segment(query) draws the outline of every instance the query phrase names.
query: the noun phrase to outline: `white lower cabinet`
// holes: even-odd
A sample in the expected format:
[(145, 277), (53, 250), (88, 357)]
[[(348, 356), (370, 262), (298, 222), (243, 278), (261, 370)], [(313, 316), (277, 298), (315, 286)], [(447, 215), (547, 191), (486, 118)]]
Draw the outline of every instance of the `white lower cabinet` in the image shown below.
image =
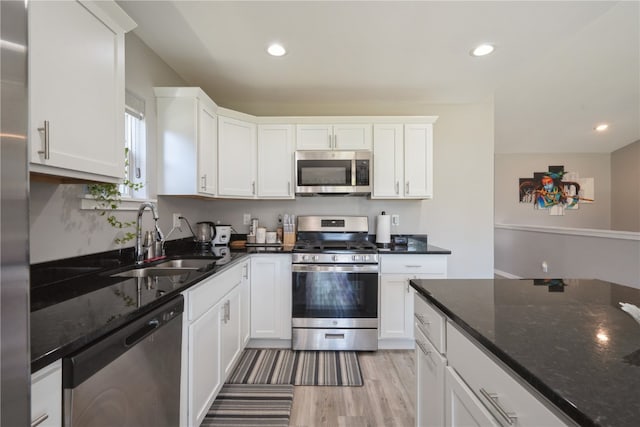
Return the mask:
[(414, 338), (413, 327), (413, 296), (414, 292), (409, 283), (409, 280), (415, 278), (412, 276), (389, 274), (384, 274), (380, 276), (380, 318), (379, 339), (406, 339), (411, 340)]
[[(447, 356), (450, 367), (454, 369), (464, 381), (468, 389), (477, 399), (477, 403), (496, 419), (495, 425), (515, 425), (519, 427), (532, 426), (564, 426), (568, 424), (562, 420), (541, 401), (542, 396), (536, 398), (535, 391), (529, 391), (519, 383), (503, 368), (486, 354), (474, 343), (448, 321), (446, 330), (447, 338)], [(448, 407), (447, 412), (452, 411)]]
[(241, 288), (238, 284), (224, 299), (220, 308), (221, 327), (220, 342), (220, 354), (224, 378), (228, 377), (241, 350), (241, 315), (240, 310)]
[(380, 301), (379, 348), (388, 349), (412, 349), (414, 345), (413, 323), (414, 319), (414, 292), (409, 282), (413, 279), (446, 278), (447, 260), (446, 255), (394, 254), (381, 254), (380, 259)]
[(251, 339), (268, 339), (291, 340), (291, 322), (292, 314), (291, 309), (292, 289), (291, 254), (276, 254), (272, 255), (254, 255), (251, 259)]
[(62, 366), (61, 359), (36, 372), (31, 377), (31, 426), (50, 427), (57, 427), (62, 426)]
[(242, 334), (245, 315), (243, 308), (246, 304), (243, 299), (243, 283), (248, 275), (246, 268), (248, 260), (207, 279), (184, 292), (185, 302), (185, 313), (183, 317), (183, 335), (181, 397), (181, 425), (192, 426), (199, 426), (245, 346)]
[(222, 302), (211, 308), (202, 316), (188, 326), (188, 344), (189, 350), (188, 363), (188, 421), (187, 425), (196, 426), (200, 424), (221, 386), (221, 360), (218, 356), (220, 345), (220, 328), (221, 324), (220, 313)]
[(415, 350), (416, 376), (417, 380), (416, 401), (416, 426), (428, 426), (439, 427), (444, 425), (444, 390), (446, 360), (433, 346), (416, 325), (415, 336), (416, 343)]
[(242, 348), (246, 347), (250, 339), (251, 323), (251, 315), (250, 308), (251, 310), (250, 289), (250, 261), (247, 260), (242, 263), (242, 281), (240, 287), (241, 296), (240, 297), (241, 324), (240, 328), (241, 332), (241, 344)]
[(448, 427), (469, 427), (476, 426), (481, 427), (490, 426), (501, 427), (489, 412), (485, 408), (452, 367), (447, 367), (445, 371), (445, 421), (444, 425)]
[(468, 338), (439, 310), (419, 294), (415, 295), (415, 334), (416, 340), (415, 359), (417, 379), (416, 388), (416, 426), (433, 426), (442, 425), (450, 427), (467, 426), (540, 426), (551, 427), (573, 425), (533, 389), (528, 389), (514, 378), (515, 374), (488, 355), (472, 339)]

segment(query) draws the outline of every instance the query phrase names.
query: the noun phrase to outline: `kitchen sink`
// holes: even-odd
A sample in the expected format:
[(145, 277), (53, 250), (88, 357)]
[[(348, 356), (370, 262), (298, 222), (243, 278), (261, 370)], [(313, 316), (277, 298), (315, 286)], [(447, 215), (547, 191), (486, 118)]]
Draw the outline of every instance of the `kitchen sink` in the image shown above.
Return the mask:
[(175, 259), (141, 268), (135, 268), (111, 275), (111, 277), (132, 277), (136, 278), (143, 277), (151, 277), (174, 276), (191, 273), (195, 271), (207, 271), (212, 269), (215, 265), (215, 259)]
[(111, 277), (130, 277), (134, 278), (147, 277), (153, 277), (176, 276), (186, 274), (193, 273), (196, 269), (192, 268), (168, 268), (150, 267), (145, 268), (141, 268), (128, 270), (123, 272), (111, 275)]
[(157, 264), (150, 268), (190, 269), (202, 269), (209, 270), (215, 263), (215, 259), (174, 259)]

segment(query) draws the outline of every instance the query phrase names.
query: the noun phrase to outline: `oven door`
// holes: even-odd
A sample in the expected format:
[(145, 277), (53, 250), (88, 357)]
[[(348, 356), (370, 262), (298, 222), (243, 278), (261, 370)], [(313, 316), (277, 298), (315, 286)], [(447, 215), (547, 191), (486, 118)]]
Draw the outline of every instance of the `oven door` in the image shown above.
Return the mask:
[(378, 309), (378, 265), (345, 265), (293, 264), (292, 269), (292, 314), (294, 327), (377, 327)]

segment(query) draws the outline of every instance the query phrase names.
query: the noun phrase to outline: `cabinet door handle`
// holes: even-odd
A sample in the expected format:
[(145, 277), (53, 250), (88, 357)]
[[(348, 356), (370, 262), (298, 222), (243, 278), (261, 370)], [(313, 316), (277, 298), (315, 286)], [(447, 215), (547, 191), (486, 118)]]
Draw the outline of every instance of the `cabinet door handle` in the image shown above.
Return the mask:
[(230, 322), (230, 300), (228, 300), (225, 302), (224, 309), (224, 321), (226, 324), (229, 320)]
[(497, 394), (487, 392), (485, 388), (480, 388), (479, 390), (481, 394), (507, 423), (512, 426), (517, 421), (517, 417), (515, 413), (508, 412), (499, 404)]
[(429, 350), (427, 350), (426, 345), (420, 340), (416, 340), (416, 343), (421, 350), (424, 354), (424, 355), (428, 355), (432, 352)]
[(335, 150), (337, 147), (337, 135), (334, 135), (333, 140), (334, 138), (333, 147)]
[(38, 154), (44, 154), (44, 159), (46, 160), (50, 159), (50, 139), (49, 121), (45, 119), (44, 123), (44, 127), (40, 127), (36, 129), (39, 131), (44, 133), (44, 149), (38, 151)]
[(31, 422), (31, 427), (37, 427), (49, 418), (49, 415), (46, 413), (37, 418)]
[(206, 190), (206, 186), (207, 176), (205, 173), (202, 177), (202, 190)]
[(397, 195), (398, 193), (399, 195), (399, 181), (396, 181), (395, 191)]
[(243, 275), (245, 279), (248, 279), (248, 265), (244, 265), (243, 270), (244, 268), (244, 273)]
[(406, 194), (409, 194), (410, 192), (410, 184), (408, 180), (406, 183)]
[(254, 180), (252, 183), (252, 194), (255, 195), (256, 193), (256, 184)]
[(291, 195), (291, 183), (292, 182), (288, 181), (288, 195)]

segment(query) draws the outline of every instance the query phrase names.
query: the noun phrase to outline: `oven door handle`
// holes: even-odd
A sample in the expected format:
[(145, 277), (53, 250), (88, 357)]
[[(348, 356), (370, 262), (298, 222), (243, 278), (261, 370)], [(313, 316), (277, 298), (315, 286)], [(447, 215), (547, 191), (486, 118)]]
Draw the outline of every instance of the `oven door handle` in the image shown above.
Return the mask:
[(323, 264), (292, 264), (292, 272), (330, 272), (353, 273), (378, 273), (378, 264), (351, 264), (339, 265), (329, 264), (327, 265)]

